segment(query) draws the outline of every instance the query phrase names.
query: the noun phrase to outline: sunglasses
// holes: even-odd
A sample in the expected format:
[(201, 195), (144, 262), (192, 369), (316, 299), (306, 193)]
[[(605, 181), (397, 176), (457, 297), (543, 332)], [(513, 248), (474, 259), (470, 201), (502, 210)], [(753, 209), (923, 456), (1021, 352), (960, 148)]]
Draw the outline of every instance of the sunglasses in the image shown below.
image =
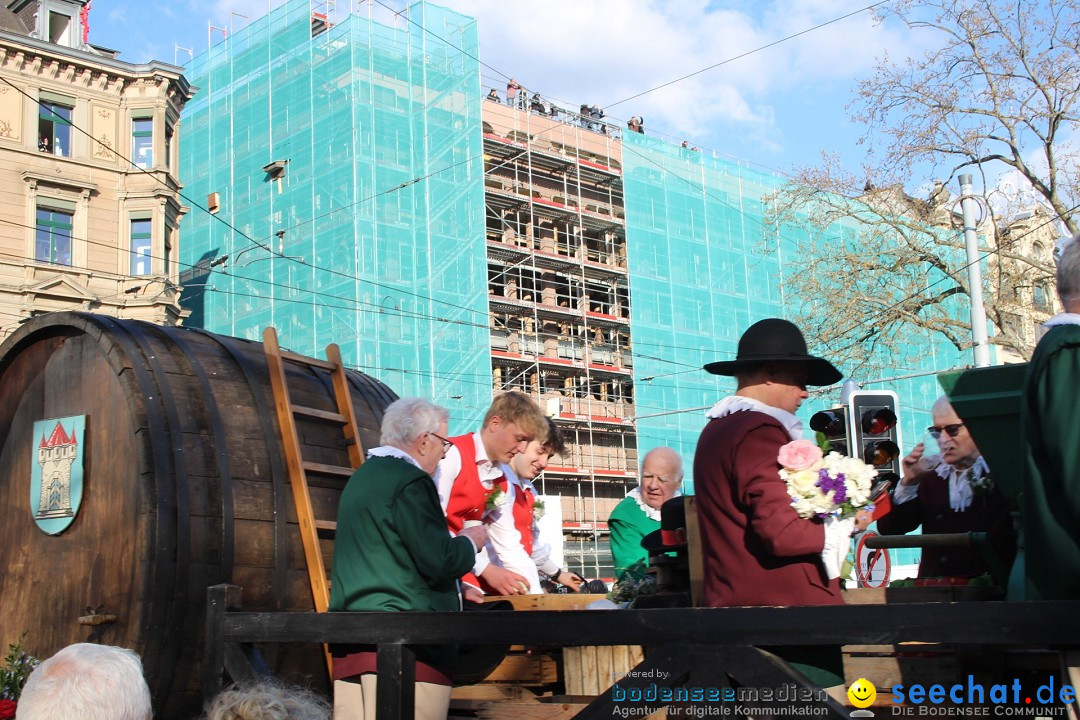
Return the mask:
[(964, 427), (964, 423), (957, 423), (939, 427), (935, 426), (931, 426), (927, 428), (928, 433), (936, 440), (940, 438), (942, 432), (947, 433), (949, 437), (953, 438), (957, 437), (962, 427)]

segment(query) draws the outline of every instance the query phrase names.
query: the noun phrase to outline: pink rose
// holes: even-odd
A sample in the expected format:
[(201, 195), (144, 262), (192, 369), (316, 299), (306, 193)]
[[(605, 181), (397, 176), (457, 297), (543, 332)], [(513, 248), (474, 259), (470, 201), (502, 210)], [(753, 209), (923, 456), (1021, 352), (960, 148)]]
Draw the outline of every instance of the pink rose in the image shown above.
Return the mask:
[(779, 464), (784, 468), (795, 471), (810, 469), (823, 461), (823, 454), (820, 448), (813, 441), (802, 439), (790, 442), (780, 448), (778, 459)]

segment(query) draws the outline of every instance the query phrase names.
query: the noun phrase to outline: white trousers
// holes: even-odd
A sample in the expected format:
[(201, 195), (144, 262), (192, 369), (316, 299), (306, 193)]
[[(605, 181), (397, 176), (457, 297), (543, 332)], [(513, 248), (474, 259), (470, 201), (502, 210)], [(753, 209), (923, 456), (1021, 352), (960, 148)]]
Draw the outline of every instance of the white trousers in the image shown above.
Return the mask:
[[(334, 720), (375, 720), (376, 706), (376, 691), (377, 675), (369, 673), (356, 678), (334, 681)], [(452, 687), (444, 685), (416, 682), (414, 699), (415, 707), (415, 720), (446, 720)]]

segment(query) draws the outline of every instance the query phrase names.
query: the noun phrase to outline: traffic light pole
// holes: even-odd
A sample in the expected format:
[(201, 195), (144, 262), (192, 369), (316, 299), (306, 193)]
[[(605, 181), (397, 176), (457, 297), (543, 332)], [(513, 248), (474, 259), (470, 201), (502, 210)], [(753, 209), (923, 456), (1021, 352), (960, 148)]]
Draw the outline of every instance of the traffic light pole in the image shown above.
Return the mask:
[(959, 178), (961, 189), (961, 205), (966, 250), (969, 285), (971, 327), (975, 367), (985, 367), (990, 365), (989, 348), (983, 297), (980, 262), (975, 223), (975, 207), (976, 203), (973, 193), (972, 174), (961, 174)]

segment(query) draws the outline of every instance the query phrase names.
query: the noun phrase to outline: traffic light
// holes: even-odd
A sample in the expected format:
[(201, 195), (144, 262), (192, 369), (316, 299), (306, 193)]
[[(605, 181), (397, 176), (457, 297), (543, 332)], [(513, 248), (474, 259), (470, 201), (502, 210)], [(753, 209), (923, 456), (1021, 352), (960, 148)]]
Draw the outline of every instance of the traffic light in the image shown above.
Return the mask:
[(849, 424), (847, 420), (847, 408), (839, 406), (834, 408), (815, 413), (810, 420), (810, 428), (825, 438), (829, 444), (828, 450), (837, 452), (843, 455), (848, 455), (848, 450), (850, 446), (850, 440), (848, 432)]
[(898, 418), (898, 397), (894, 391), (865, 391), (859, 390), (851, 393), (848, 406), (849, 415), (852, 419), (852, 455), (877, 468), (879, 479), (890, 479), (896, 482), (901, 478), (901, 442)]

